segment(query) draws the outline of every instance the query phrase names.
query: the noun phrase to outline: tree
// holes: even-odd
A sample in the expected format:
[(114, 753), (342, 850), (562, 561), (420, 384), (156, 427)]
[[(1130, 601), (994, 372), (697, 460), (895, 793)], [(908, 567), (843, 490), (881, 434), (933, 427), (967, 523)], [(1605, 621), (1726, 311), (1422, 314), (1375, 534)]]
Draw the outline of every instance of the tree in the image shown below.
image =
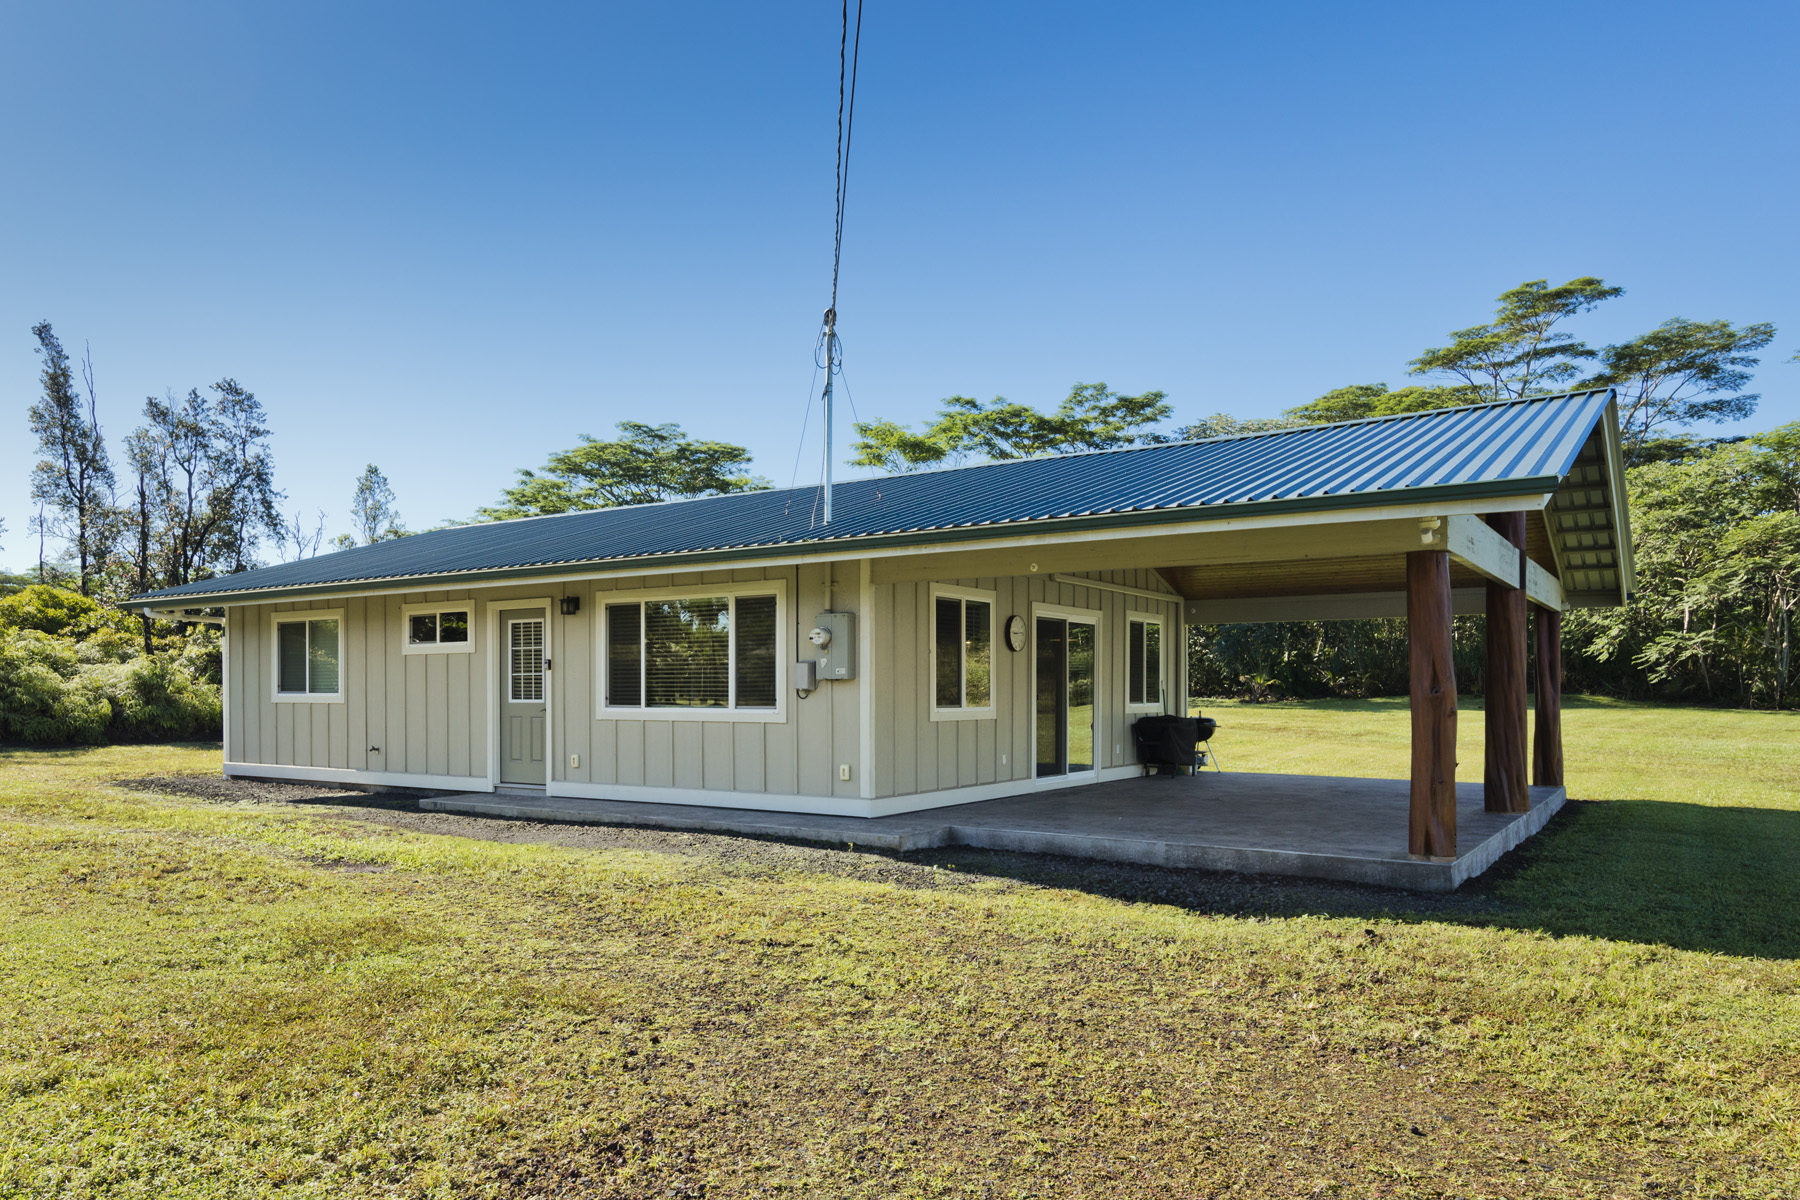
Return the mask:
[(1240, 418), (1224, 413), (1217, 413), (1175, 430), (1173, 436), (1177, 440), (1196, 440), (1267, 432), (1296, 427), (1306, 422), (1287, 417), (1265, 418)]
[(1554, 327), (1568, 318), (1589, 311), (1604, 300), (1623, 294), (1623, 288), (1609, 286), (1596, 277), (1582, 277), (1551, 288), (1544, 279), (1528, 281), (1501, 294), (1495, 321), (1452, 332), (1450, 346), (1427, 349), (1409, 365), (1412, 375), (1437, 374), (1453, 376), (1490, 402), (1551, 392), (1581, 376), (1581, 362), (1595, 357), (1597, 352)]
[(1671, 425), (1687, 426), (1701, 422), (1723, 423), (1752, 416), (1760, 396), (1743, 391), (1760, 360), (1752, 353), (1768, 345), (1777, 333), (1768, 322), (1735, 327), (1728, 321), (1697, 322), (1675, 317), (1634, 340), (1604, 349), (1601, 371), (1587, 382), (1595, 386), (1612, 386), (1620, 390), (1621, 439), (1628, 463), (1637, 461), (1640, 448), (1660, 430)]
[(102, 569), (115, 537), (112, 514), (114, 476), (99, 422), (92, 384), (91, 359), (88, 364), (88, 396), (85, 406), (74, 384), (69, 359), (48, 320), (32, 327), (39, 344), (35, 350), (43, 359), (43, 398), (29, 408), (30, 429), (37, 435), (40, 458), (32, 472), (32, 498), (56, 514), (55, 521), (43, 530), (67, 538), (76, 563), (80, 592), (88, 594), (92, 577)]
[(986, 404), (968, 396), (947, 397), (936, 420), (917, 434), (889, 420), (856, 423), (853, 464), (900, 472), (971, 458), (1001, 460), (1114, 448), (1170, 440), (1152, 428), (1172, 415), (1164, 392), (1151, 391), (1132, 397), (1111, 391), (1105, 383), (1076, 384), (1054, 412), (1048, 413), (998, 397)]
[(627, 420), (616, 425), (623, 438), (604, 442), (584, 434), (578, 447), (552, 455), (541, 473), (520, 468), (518, 483), (504, 491), (501, 504), (477, 510), (479, 518), (492, 520), (658, 502), (674, 498), (725, 494), (768, 488), (768, 481), (746, 473), (752, 459), (746, 448), (725, 442), (690, 439), (677, 424), (650, 425)]
[(371, 463), (357, 479), (351, 504), (351, 517), (354, 530), (352, 534), (341, 535), (333, 540), (334, 548), (348, 549), (360, 544), (367, 545), (408, 535), (400, 520), (396, 497), (387, 479), (377, 466)]
[(1487, 399), (1486, 393), (1472, 385), (1438, 386), (1411, 386), (1392, 391), (1386, 383), (1347, 386), (1328, 392), (1311, 402), (1285, 410), (1285, 416), (1297, 423), (1325, 423), (1388, 416), (1481, 403)]
[(146, 585), (178, 586), (222, 572), (234, 573), (253, 565), (261, 537), (281, 529), (265, 413), (258, 399), (229, 377), (211, 386), (212, 397), (192, 388), (185, 398), (146, 399), (146, 424), (132, 434), (127, 447), (139, 481), (136, 518), (139, 552), (135, 569)]
[[(324, 542), (326, 516), (322, 510), (318, 511), (315, 525), (309, 533), (300, 511), (297, 510), (272, 532), (279, 556), (285, 561), (295, 561), (316, 556)], [(288, 558), (288, 548), (291, 544), (293, 550), (292, 557)]]

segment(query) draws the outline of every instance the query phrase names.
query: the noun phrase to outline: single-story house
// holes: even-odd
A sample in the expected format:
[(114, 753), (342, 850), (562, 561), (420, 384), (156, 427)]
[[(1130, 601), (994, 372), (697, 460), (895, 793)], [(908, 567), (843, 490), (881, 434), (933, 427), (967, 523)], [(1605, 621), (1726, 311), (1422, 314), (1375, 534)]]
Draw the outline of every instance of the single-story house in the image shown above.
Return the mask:
[(1556, 656), (1563, 609), (1622, 604), (1633, 586), (1616, 405), (1609, 389), (1351, 422), (839, 482), (829, 525), (816, 488), (772, 490), (449, 528), (145, 594), (132, 602), (159, 616), (224, 611), (224, 772), (236, 776), (876, 817), (1139, 775), (1129, 726), (1142, 714), (1186, 713), (1186, 624), (1389, 616), (1411, 619), (1414, 726), (1410, 847), (1416, 856), (1454, 855), (1455, 692), (1450, 653), (1450, 614), (1487, 612), (1490, 639), (1488, 807), (1525, 805), (1526, 605), (1539, 611), (1538, 782), (1562, 782)]

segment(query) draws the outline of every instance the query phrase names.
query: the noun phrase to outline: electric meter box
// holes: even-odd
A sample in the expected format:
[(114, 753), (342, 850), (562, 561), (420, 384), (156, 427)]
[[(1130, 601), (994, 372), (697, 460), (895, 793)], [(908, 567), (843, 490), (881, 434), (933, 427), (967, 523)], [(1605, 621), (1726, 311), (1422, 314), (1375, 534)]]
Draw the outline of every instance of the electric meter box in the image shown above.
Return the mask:
[(856, 614), (849, 612), (821, 612), (816, 616), (814, 627), (808, 637), (818, 665), (818, 676), (821, 681), (834, 680), (851, 680), (856, 678)]

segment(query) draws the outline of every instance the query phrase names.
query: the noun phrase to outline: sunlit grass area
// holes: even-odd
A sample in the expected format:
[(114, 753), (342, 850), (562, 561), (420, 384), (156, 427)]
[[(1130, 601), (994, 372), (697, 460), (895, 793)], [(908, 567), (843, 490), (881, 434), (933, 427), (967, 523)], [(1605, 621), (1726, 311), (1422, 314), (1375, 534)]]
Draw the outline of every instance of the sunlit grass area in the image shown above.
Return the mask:
[[(502, 843), (408, 831), (326, 806), (224, 804), (117, 789), (111, 779), (218, 769), (216, 746), (0, 754), (0, 1195), (69, 1196), (1600, 1196), (1791, 1196), (1800, 1189), (1800, 977), (1792, 932), (1745, 927), (1749, 915), (1794, 894), (1797, 742), (1776, 717), (1593, 705), (1569, 712), (1571, 794), (1590, 799), (1535, 840), (1521, 866), (1455, 904), (1307, 891), (1309, 907), (1247, 911), (1114, 898), (1064, 865), (1053, 888), (1005, 856), (946, 851), (880, 881), (815, 865), (853, 859), (840, 851), (787, 859)], [(1404, 706), (1221, 705), (1228, 768), (1380, 773), (1404, 738)], [(1680, 871), (1637, 896), (1645, 825), (1661, 860), (1710, 852), (1664, 812), (1767, 816), (1772, 823), (1738, 845), (1771, 879)], [(1325, 742), (1342, 736), (1367, 771), (1351, 772)]]
[[(1568, 696), (1563, 714), (1566, 776), (1570, 797), (1590, 800), (1651, 799), (1703, 804), (1795, 806), (1800, 795), (1800, 712), (1775, 713), (1628, 703)], [(1189, 706), (1221, 723), (1213, 744), (1226, 770), (1406, 779), (1411, 735), (1406, 698), (1364, 700), (1249, 703), (1202, 698)], [(1484, 714), (1479, 698), (1459, 698), (1458, 742), (1459, 780), (1481, 779), (1485, 743)]]

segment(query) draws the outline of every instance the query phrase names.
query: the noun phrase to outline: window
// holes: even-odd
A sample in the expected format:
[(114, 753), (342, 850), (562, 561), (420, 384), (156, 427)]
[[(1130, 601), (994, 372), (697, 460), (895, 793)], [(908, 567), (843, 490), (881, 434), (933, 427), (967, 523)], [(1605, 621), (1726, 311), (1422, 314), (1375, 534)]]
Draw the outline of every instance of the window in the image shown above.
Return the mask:
[(994, 604), (991, 594), (933, 589), (934, 711), (960, 715), (991, 715), (992, 640)]
[(1128, 622), (1127, 671), (1127, 701), (1129, 706), (1162, 708), (1163, 704), (1162, 677), (1163, 656), (1162, 637), (1163, 622), (1157, 619), (1133, 617)]
[(408, 605), (403, 610), (403, 649), (405, 653), (468, 652), (473, 650), (472, 606), (465, 603), (457, 605)]
[(777, 594), (712, 595), (708, 596), (659, 596), (602, 605), (603, 708), (661, 710), (667, 715), (743, 712), (774, 713), (780, 709), (780, 627)]
[(274, 699), (288, 701), (341, 700), (342, 611), (279, 613), (273, 618), (274, 642)]

